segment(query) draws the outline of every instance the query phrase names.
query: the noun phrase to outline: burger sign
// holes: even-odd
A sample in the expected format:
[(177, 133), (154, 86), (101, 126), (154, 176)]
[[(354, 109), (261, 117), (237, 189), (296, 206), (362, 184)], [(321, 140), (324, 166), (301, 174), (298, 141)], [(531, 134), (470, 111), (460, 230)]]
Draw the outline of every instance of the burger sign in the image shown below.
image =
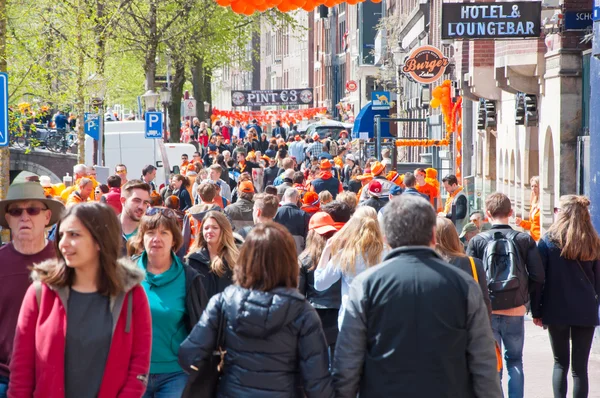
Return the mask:
[(424, 84), (429, 84), (434, 82), (441, 78), (445, 71), (449, 63), (449, 59), (443, 55), (440, 50), (432, 46), (427, 45), (419, 47), (412, 51), (406, 60), (404, 65), (402, 71), (416, 82)]

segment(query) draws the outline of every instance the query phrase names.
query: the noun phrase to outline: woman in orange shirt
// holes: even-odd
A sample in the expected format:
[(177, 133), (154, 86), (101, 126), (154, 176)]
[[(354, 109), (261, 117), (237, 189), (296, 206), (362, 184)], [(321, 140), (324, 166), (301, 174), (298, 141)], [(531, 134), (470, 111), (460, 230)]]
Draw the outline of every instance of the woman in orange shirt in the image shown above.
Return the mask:
[(516, 225), (520, 226), (525, 230), (529, 231), (530, 235), (536, 242), (539, 241), (541, 234), (541, 211), (539, 207), (539, 176), (535, 176), (530, 179), (531, 193), (531, 207), (529, 215), (529, 220), (524, 220), (520, 217), (516, 217), (515, 220)]

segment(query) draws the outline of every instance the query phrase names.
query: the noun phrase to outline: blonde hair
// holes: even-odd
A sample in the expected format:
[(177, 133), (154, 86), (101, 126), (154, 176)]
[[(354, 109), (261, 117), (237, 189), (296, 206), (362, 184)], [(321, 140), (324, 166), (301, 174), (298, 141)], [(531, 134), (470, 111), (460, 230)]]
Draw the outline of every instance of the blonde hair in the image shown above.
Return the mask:
[(383, 237), (377, 218), (377, 213), (372, 207), (364, 206), (357, 209), (351, 218), (337, 234), (332, 237), (332, 242), (331, 253), (337, 253), (334, 261), (344, 274), (356, 275), (356, 264), (357, 258), (362, 257), (368, 267), (374, 266), (380, 262), (384, 248)]
[(459, 236), (452, 221), (444, 217), (436, 217), (436, 251), (448, 261), (457, 257), (466, 257), (462, 243), (460, 241)]
[(592, 224), (590, 214), (588, 209), (590, 202), (586, 196), (569, 195), (561, 197), (560, 202), (561, 210), (556, 221), (548, 230), (548, 237), (553, 242), (561, 249), (561, 257), (571, 260), (592, 261), (600, 258), (600, 239)]
[(188, 256), (203, 248), (209, 249), (203, 234), (203, 225), (207, 220), (212, 219), (219, 225), (221, 232), (219, 240), (217, 257), (210, 261), (210, 268), (213, 273), (220, 277), (224, 275), (228, 268), (232, 271), (239, 256), (239, 251), (236, 245), (231, 225), (226, 216), (220, 212), (216, 211), (210, 211), (203, 218), (200, 231), (196, 234), (196, 238), (190, 248)]
[(329, 191), (325, 190), (318, 194), (321, 205), (324, 205), (333, 201), (333, 197), (331, 193)]
[(533, 207), (534, 203), (536, 206), (539, 202), (539, 191), (540, 185), (539, 180), (539, 176), (532, 176), (530, 180), (530, 186), (534, 183), (536, 183), (538, 187), (538, 195), (535, 194), (533, 189), (531, 189), (531, 193), (530, 202)]

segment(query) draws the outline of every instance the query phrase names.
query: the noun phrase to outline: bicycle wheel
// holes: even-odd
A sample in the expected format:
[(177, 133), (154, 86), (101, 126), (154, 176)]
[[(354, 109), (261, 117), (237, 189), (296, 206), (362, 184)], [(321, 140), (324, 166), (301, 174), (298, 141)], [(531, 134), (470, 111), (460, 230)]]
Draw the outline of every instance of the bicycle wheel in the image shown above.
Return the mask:
[(47, 138), (46, 143), (46, 148), (51, 151), (54, 152), (60, 152), (61, 148), (61, 137), (53, 134)]

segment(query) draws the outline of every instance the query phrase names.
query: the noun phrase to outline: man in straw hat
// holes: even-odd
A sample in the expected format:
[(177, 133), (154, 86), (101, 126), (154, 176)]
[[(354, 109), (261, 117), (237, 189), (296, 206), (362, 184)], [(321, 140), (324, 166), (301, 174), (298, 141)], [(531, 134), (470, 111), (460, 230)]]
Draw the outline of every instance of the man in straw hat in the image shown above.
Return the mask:
[(0, 361), (0, 397), (6, 397), (9, 378), (9, 367), (12, 353), (14, 336), (21, 303), (30, 284), (30, 267), (34, 264), (56, 257), (54, 245), (46, 239), (45, 229), (56, 223), (64, 209), (63, 204), (56, 200), (46, 198), (43, 187), (37, 182), (13, 183), (9, 188), (7, 198), (0, 202), (0, 226), (10, 229), (12, 238), (11, 242), (0, 248), (0, 278), (2, 285), (0, 292)]

